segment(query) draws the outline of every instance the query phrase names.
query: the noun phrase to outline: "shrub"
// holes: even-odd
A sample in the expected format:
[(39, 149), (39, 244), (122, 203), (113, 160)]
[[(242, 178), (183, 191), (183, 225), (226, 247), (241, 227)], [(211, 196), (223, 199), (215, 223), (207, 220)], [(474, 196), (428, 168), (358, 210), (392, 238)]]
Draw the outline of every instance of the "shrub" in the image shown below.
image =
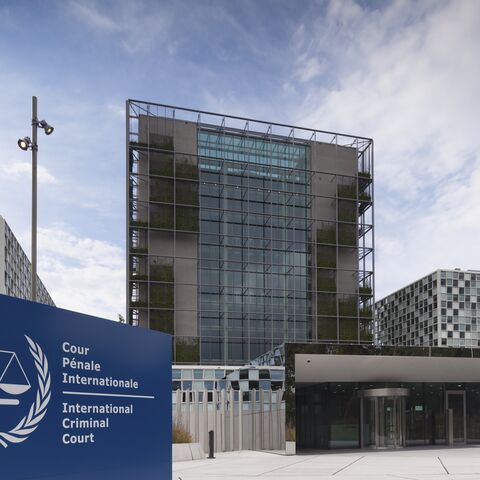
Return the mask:
[(367, 193), (365, 192), (363, 192), (359, 194), (359, 200), (369, 202), (371, 201), (371, 196)]
[(289, 442), (291, 441), (294, 442), (296, 441), (296, 431), (295, 427), (289, 426), (287, 424), (285, 432), (285, 440)]
[(178, 422), (174, 422), (172, 428), (172, 442), (178, 444), (192, 443), (192, 437), (190, 433), (179, 423)]

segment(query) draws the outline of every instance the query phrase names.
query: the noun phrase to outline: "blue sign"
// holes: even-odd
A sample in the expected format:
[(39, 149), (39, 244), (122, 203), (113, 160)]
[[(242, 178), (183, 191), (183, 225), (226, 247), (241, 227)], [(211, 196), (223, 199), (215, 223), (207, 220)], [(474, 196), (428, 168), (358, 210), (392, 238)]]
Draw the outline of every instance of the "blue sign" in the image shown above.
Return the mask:
[(0, 295), (0, 479), (5, 480), (35, 479), (50, 480), (150, 480), (171, 479), (171, 336), (162, 333), (124, 325), (90, 316)]

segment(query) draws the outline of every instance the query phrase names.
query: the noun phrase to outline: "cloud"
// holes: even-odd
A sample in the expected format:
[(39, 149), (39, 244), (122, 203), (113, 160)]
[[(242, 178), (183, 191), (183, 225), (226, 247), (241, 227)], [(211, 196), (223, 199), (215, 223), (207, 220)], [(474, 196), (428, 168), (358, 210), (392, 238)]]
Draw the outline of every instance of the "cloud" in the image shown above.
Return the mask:
[(302, 55), (297, 61), (296, 74), (301, 83), (305, 83), (319, 76), (323, 72), (325, 67), (320, 62), (317, 58), (313, 57), (308, 58), (306, 55)]
[(38, 241), (39, 275), (47, 288), (57, 306), (84, 313), (110, 319), (116, 320), (118, 312), (124, 315), (125, 309), (125, 255), (123, 249), (112, 243), (78, 235), (70, 232), (59, 226), (48, 228), (40, 228), (38, 232)]
[(78, 20), (90, 28), (100, 32), (116, 35), (119, 39), (119, 43), (126, 52), (133, 55), (147, 52), (160, 44), (166, 48), (158, 50), (157, 55), (163, 51), (170, 55), (174, 55), (179, 42), (168, 35), (167, 28), (170, 22), (170, 11), (154, 2), (142, 2), (114, 1), (102, 3), (103, 11), (94, 2), (80, 2), (76, 0), (71, 0), (67, 7), (72, 15)]
[(109, 111), (110, 112), (118, 119), (125, 121), (126, 116), (125, 111), (125, 106), (124, 104), (120, 105), (111, 103), (107, 105), (108, 112)]
[(92, 5), (87, 5), (87, 3), (70, 0), (70, 6), (72, 11), (77, 17), (77, 18), (93, 28), (108, 31), (118, 31), (120, 28), (118, 24), (113, 21), (112, 17), (101, 13)]
[[(27, 162), (13, 162), (1, 167), (2, 178), (8, 179), (26, 177), (26, 176), (30, 177), (32, 173), (32, 168), (31, 163)], [(54, 184), (58, 183), (57, 180), (49, 171), (45, 166), (39, 165), (37, 168), (37, 174), (38, 182), (44, 184)]]
[(478, 113), (480, 109), (480, 66), (477, 47), (480, 42), (480, 2), (465, 1), (421, 2), (402, 0), (382, 3), (380, 8), (372, 9), (369, 4), (344, 0), (327, 2), (325, 18), (306, 23), (292, 39), (292, 53), (295, 58), (317, 59), (317, 64), (328, 66), (313, 77), (315, 81), (302, 85), (310, 70), (298, 62), (288, 81), (303, 98), (294, 110), (298, 123), (312, 127), (373, 137), (375, 141), (376, 238), (377, 298), (440, 267), (480, 268), (480, 252), (477, 247), (480, 228), (475, 216), (479, 204), (480, 176), (480, 138), (478, 134)]

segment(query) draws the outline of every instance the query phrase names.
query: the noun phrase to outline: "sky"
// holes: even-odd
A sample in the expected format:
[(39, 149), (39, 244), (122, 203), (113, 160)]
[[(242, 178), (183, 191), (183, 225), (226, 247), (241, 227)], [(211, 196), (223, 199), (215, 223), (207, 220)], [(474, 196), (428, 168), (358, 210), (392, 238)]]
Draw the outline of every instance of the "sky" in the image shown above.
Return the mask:
[(39, 135), (39, 274), (58, 306), (115, 320), (125, 309), (125, 99), (131, 98), (369, 137), (375, 141), (375, 225), (376, 295), (378, 299), (439, 268), (480, 269), (480, 118), (480, 1), (474, 0), (331, 0), (190, 0), (186, 1), (0, 0), (0, 109), (3, 119), (0, 131), (0, 214), (5, 218), (29, 255), (30, 249), (30, 155), (17, 147), (17, 138), (30, 134), (31, 95), (39, 98), (39, 116), (56, 127), (53, 136)]

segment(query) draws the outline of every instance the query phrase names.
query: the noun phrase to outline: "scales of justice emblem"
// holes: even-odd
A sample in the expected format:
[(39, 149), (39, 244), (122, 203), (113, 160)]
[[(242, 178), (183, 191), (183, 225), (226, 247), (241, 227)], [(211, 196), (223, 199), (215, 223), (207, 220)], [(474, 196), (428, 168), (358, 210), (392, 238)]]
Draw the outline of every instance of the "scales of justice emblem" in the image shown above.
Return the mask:
[[(51, 398), (51, 377), (49, 371), (47, 359), (38, 343), (25, 336), (34, 362), (37, 374), (38, 387), (35, 399), (26, 415), (11, 429), (7, 432), (0, 431), (0, 446), (6, 448), (11, 444), (23, 443), (37, 428), (47, 412), (47, 408)], [(16, 353), (8, 350), (0, 350), (0, 407), (8, 407), (21, 405), (18, 397), (30, 390), (32, 386), (22, 365)]]

